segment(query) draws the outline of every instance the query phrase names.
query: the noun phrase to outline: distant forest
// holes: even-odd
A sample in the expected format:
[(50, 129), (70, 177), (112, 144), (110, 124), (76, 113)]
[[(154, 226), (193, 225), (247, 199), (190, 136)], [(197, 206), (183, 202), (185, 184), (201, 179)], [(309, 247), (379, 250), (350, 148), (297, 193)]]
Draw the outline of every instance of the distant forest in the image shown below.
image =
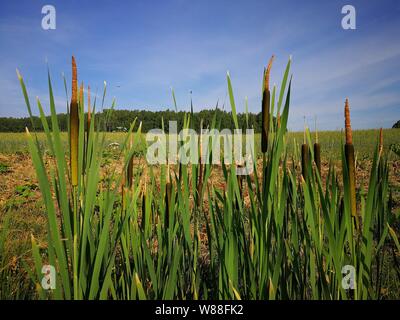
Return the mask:
[[(141, 120), (142, 124), (142, 132), (146, 132), (155, 128), (161, 128), (163, 119), (166, 133), (168, 131), (168, 122), (173, 120), (178, 121), (178, 132), (182, 127), (185, 112), (181, 111), (177, 112), (169, 110), (163, 111), (129, 110), (112, 110), (109, 114), (109, 118), (106, 123), (107, 109), (106, 109), (96, 114), (96, 126), (101, 125), (100, 130), (112, 132), (128, 130), (132, 122), (137, 118), (137, 122), (136, 129)], [(217, 120), (220, 124), (220, 128), (234, 129), (234, 125), (231, 112), (227, 112), (222, 110), (203, 110), (199, 112), (194, 112), (191, 121), (197, 131), (200, 127), (200, 121), (203, 120), (203, 128), (207, 128), (212, 122), (215, 112), (217, 112)], [(33, 117), (33, 126), (30, 117), (22, 118), (0, 117), (0, 132), (21, 132), (25, 131), (25, 127), (32, 131), (34, 125), (36, 131), (43, 131), (42, 123), (39, 117)], [(255, 132), (261, 132), (261, 113), (256, 114), (248, 113), (248, 128), (254, 128)], [(67, 131), (68, 126), (68, 122), (67, 114), (58, 114), (58, 123), (61, 131)], [(246, 114), (238, 114), (238, 122), (240, 127), (244, 130), (247, 128), (246, 123)], [(47, 122), (51, 130), (51, 121), (50, 116), (47, 116)], [(85, 113), (85, 118), (88, 116)]]

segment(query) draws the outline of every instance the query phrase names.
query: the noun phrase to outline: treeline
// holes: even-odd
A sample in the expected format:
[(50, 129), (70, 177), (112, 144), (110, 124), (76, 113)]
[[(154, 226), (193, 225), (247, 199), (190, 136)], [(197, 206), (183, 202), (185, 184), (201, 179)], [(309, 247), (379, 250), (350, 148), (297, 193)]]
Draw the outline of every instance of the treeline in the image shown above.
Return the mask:
[[(157, 128), (162, 128), (162, 122), (164, 121), (165, 132), (168, 132), (168, 121), (177, 121), (178, 125), (178, 131), (182, 129), (184, 116), (185, 112), (181, 111), (177, 112), (169, 110), (163, 111), (131, 110), (113, 110), (110, 112), (106, 109), (96, 114), (96, 126), (100, 126), (100, 130), (112, 132), (129, 130), (131, 124), (137, 117), (137, 125), (142, 121), (142, 132), (147, 132), (152, 129)], [(194, 112), (191, 121), (195, 129), (199, 129), (201, 120), (203, 120), (203, 128), (210, 127), (215, 113), (218, 123), (220, 123), (220, 128), (234, 129), (234, 124), (231, 112), (229, 112), (217, 109), (218, 110), (203, 110), (199, 112)], [(26, 127), (32, 131), (34, 126), (36, 131), (43, 131), (42, 123), (39, 117), (34, 117), (31, 120), (29, 117), (23, 118), (0, 117), (0, 132), (24, 132)], [(256, 114), (248, 113), (248, 128), (253, 128), (257, 132), (261, 132), (261, 113)], [(67, 114), (58, 114), (58, 123), (61, 131), (68, 131), (68, 119)], [(238, 114), (238, 122), (241, 129), (247, 129), (246, 114)], [(47, 120), (50, 130), (52, 126), (50, 116), (47, 116)]]
[[(32, 119), (30, 117), (20, 118), (4, 117), (0, 117), (0, 132), (24, 132), (26, 127), (32, 132), (34, 126), (36, 131), (43, 131), (42, 123), (39, 117), (34, 116)], [(67, 131), (67, 114), (58, 114), (57, 117), (59, 126), (61, 131)], [(47, 121), (50, 129), (52, 127), (51, 120), (50, 116), (47, 116)]]

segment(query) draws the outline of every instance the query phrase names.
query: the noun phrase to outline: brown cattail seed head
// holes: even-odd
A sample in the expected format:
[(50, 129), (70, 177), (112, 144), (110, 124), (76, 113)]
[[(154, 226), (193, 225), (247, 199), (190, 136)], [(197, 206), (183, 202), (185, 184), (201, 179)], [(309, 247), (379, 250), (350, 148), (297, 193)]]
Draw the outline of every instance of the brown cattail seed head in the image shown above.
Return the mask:
[(269, 90), (270, 74), (271, 69), (274, 58), (274, 55), (272, 55), (267, 66), (267, 68), (265, 72), (265, 77), (264, 88), (267, 90)]
[(303, 143), (301, 152), (302, 156), (302, 177), (303, 177), (306, 182), (308, 178), (308, 173), (309, 157), (310, 153), (309, 148), (307, 144), (304, 144)]
[(383, 132), (382, 128), (380, 128), (379, 139), (379, 153), (381, 154), (383, 150)]
[(317, 169), (321, 176), (321, 147), (319, 143), (314, 143), (314, 161), (316, 165)]
[[(133, 182), (133, 155), (132, 155), (129, 160), (127, 170), (127, 183), (129, 188), (132, 188)], [(133, 148), (133, 135), (131, 132), (131, 134), (128, 146), (128, 153), (130, 153), (132, 148)]]
[(352, 143), (352, 132), (350, 120), (350, 116), (349, 103), (346, 97), (345, 106), (345, 130), (346, 140), (345, 151), (345, 155), (348, 171), (349, 180), (350, 202), (350, 207), (352, 216), (356, 218), (356, 226), (357, 230), (360, 227), (359, 220), (357, 216), (356, 191), (356, 175), (355, 166), (354, 147)]
[(346, 144), (352, 144), (352, 132), (350, 118), (349, 102), (347, 98), (346, 97), (345, 106), (345, 128)]
[(77, 104), (77, 71), (76, 62), (74, 56), (72, 56), (72, 92), (71, 103), (76, 102)]
[(272, 56), (268, 64), (267, 68), (264, 72), (264, 84), (262, 100), (262, 125), (261, 148), (263, 153), (266, 153), (268, 149), (268, 137), (269, 133), (270, 113), (269, 115), (270, 109), (270, 96), (269, 83), (270, 71), (271, 69), (274, 56)]

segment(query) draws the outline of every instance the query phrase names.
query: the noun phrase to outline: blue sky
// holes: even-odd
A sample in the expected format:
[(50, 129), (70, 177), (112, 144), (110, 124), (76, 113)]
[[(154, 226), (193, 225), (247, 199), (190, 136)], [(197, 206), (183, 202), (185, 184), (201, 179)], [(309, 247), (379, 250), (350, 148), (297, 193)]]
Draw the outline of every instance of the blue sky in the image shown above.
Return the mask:
[[(61, 1), (3, 0), (0, 7), (0, 116), (26, 116), (27, 112), (14, 68), (19, 69), (25, 79), (33, 105), (37, 95), (48, 106), (46, 58), (49, 64), (55, 91), (56, 104), (59, 112), (66, 112), (66, 101), (61, 73), (65, 73), (69, 84), (71, 76), (70, 63), (72, 53), (77, 59), (79, 80), (91, 85), (92, 90), (101, 92), (104, 79), (108, 85), (108, 104), (115, 95), (118, 108), (159, 110), (174, 109), (170, 87), (175, 88), (179, 109), (189, 109), (191, 90), (195, 109), (214, 108), (218, 99), (230, 109), (226, 94), (226, 71), (230, 71), (238, 110), (243, 113), (245, 97), (249, 99), (249, 110), (257, 113), (260, 109), (262, 71), (272, 53), (276, 56), (271, 75), (271, 81), (279, 86), (288, 57), (292, 55), (293, 86), (289, 126), (293, 130), (302, 130), (304, 115), (312, 128), (316, 115), (320, 129), (338, 129), (343, 127), (343, 107), (345, 98), (349, 97), (354, 128), (390, 127), (400, 116), (400, 1), (334, 1), (266, 1), (195, 1), (179, 0), (145, 1)], [(357, 30), (341, 29), (342, 6), (351, 3), (356, 9)], [(41, 9), (47, 3), (56, 7), (56, 30), (43, 30)]]

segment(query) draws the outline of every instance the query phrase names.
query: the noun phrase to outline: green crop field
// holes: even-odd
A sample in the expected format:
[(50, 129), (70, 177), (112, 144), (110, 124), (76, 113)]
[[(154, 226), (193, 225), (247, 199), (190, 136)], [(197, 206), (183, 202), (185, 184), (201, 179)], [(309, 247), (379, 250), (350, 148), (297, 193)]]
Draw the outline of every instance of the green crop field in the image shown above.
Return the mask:
[[(379, 129), (370, 129), (366, 130), (357, 130), (353, 131), (353, 140), (358, 158), (360, 159), (369, 159), (371, 158), (378, 139)], [(322, 131), (318, 133), (319, 140), (322, 146), (321, 154), (323, 158), (339, 160), (341, 156), (340, 152), (342, 143), (344, 143), (343, 133), (339, 131)], [(0, 133), (0, 154), (29, 153), (26, 133)], [(400, 130), (396, 129), (383, 129), (386, 149), (392, 145), (400, 143)], [(289, 152), (293, 152), (294, 146), (303, 141), (303, 132), (288, 132), (287, 137)], [(125, 133), (105, 133), (106, 144), (117, 143), (122, 143), (125, 136)], [(137, 148), (144, 154), (146, 146), (145, 134), (140, 134), (141, 145)], [(38, 133), (37, 136), (40, 144), (46, 149), (46, 137), (44, 133)], [(260, 150), (261, 138), (260, 134), (255, 134), (255, 150)], [(61, 138), (66, 147), (68, 143), (67, 138), (67, 133), (61, 133)]]

